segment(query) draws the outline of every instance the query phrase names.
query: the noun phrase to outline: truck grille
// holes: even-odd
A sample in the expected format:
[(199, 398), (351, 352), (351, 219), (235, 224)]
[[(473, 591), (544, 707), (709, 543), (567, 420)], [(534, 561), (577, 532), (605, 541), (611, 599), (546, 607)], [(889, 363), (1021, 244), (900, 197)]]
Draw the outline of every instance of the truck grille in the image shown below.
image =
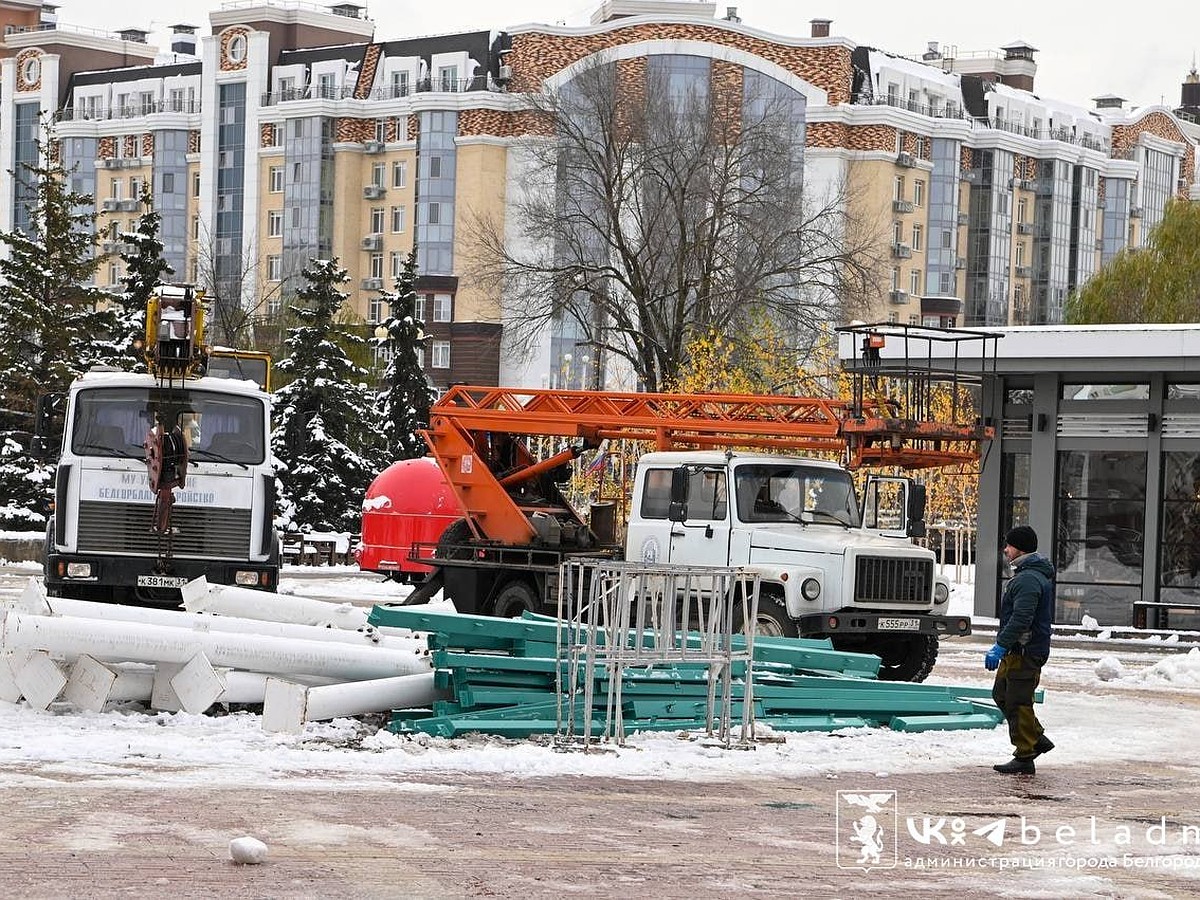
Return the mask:
[[(172, 540), (172, 553), (176, 556), (201, 556), (210, 558), (247, 559), (249, 555), (251, 524), (249, 511), (244, 509), (187, 507), (176, 505), (172, 511), (172, 526), (178, 530)], [(82, 502), (80, 506), (78, 548), (82, 552), (158, 555), (160, 551), (160, 537), (151, 532), (152, 509), (151, 505), (102, 502)]]
[(854, 602), (858, 604), (895, 603), (928, 604), (932, 598), (933, 561), (925, 559), (887, 557), (859, 556), (856, 560), (856, 568), (854, 590)]

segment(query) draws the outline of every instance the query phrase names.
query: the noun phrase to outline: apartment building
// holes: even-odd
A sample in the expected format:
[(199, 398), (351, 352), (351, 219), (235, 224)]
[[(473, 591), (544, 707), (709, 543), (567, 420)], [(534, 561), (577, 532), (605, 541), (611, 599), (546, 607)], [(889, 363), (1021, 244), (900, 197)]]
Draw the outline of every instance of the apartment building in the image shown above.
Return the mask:
[[(632, 89), (648, 61), (675, 77), (731, 83), (763, 82), (791, 98), (803, 135), (806, 190), (849, 184), (850, 215), (881, 222), (879, 301), (871, 316), (903, 323), (987, 326), (1059, 322), (1066, 297), (1123, 248), (1140, 246), (1172, 196), (1187, 196), (1196, 181), (1195, 144), (1187, 122), (1166, 106), (1125, 110), (1119, 98), (1100, 97), (1092, 109), (1035, 95), (1036, 49), (1020, 41), (985, 54), (952, 54), (933, 47), (914, 59), (832, 35), (830, 20), (815, 19), (807, 36), (771, 35), (706, 1), (606, 0), (584, 27), (534, 25), (425, 37), (379, 36), (360, 4), (238, 0), (213, 10), (207, 27), (175, 25), (169, 54), (148, 46), (145, 31), (97, 34), (60, 24), (38, 0), (0, 0), (0, 82), (0, 161), (9, 169), (36, 158), (40, 120), (54, 121), (48, 152), (61, 154), (77, 189), (95, 194), (104, 251), (113, 252), (138, 211), (136, 199), (143, 183), (153, 188), (168, 260), (180, 276), (212, 286), (215, 302), (247, 310), (261, 323), (271, 323), (308, 258), (336, 256), (351, 273), (351, 307), (370, 326), (384, 315), (379, 296), (416, 246), (421, 310), (430, 337), (423, 364), (436, 387), (460, 381), (533, 385), (557, 383), (575, 360), (573, 384), (584, 379), (579, 362), (589, 358), (568, 323), (551, 323), (535, 347), (507, 346), (503, 287), (478, 282), (467, 269), (473, 220), (494, 216), (520, 241), (520, 223), (504, 219), (509, 200), (531, 183), (530, 121), (521, 92), (563, 85), (600, 53), (616, 61)], [(0, 228), (25, 227), (22, 188), (0, 182)], [(115, 286), (121, 273), (118, 261), (100, 271), (99, 283)], [(588, 383), (613, 380), (594, 368)]]

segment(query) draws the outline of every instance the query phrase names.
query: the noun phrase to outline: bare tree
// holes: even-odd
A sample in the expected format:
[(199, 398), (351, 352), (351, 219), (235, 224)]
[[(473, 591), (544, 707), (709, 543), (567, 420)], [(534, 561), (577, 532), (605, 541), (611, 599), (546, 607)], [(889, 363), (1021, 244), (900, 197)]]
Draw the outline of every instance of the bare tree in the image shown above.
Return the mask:
[(471, 273), (498, 288), (504, 297), (507, 338), (514, 351), (525, 352), (550, 329), (592, 349), (608, 365), (623, 359), (644, 389), (657, 390), (675, 380), (690, 342), (714, 329), (733, 337), (753, 338), (754, 324), (767, 315), (802, 344), (818, 325), (873, 301), (879, 285), (879, 229), (849, 215), (853, 204), (843, 183), (819, 192), (804, 181), (804, 99), (787, 85), (750, 70), (731, 69), (733, 78), (679, 78), (649, 57), (643, 73), (605, 59), (586, 67), (560, 89), (526, 97), (539, 133), (522, 143), (532, 167), (524, 191), (506, 204), (519, 241), (496, 218), (476, 217), (472, 230), (477, 253)]
[(261, 259), (252, 246), (241, 246), (236, 257), (219, 255), (217, 237), (207, 230), (196, 246), (195, 283), (206, 293), (210, 318), (207, 326), (213, 342), (224, 346), (244, 348), (276, 343), (280, 338), (277, 329), (269, 328), (261, 335), (259, 326), (273, 317), (267, 314), (281, 305), (284, 283), (268, 280), (265, 260)]

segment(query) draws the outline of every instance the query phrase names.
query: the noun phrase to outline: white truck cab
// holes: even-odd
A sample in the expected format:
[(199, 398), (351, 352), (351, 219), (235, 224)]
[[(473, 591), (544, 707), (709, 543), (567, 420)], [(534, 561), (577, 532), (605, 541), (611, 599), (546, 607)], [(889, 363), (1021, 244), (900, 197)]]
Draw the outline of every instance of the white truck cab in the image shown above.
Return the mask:
[(913, 543), (910, 535), (923, 533), (924, 488), (907, 479), (870, 477), (861, 505), (850, 472), (828, 460), (720, 451), (645, 453), (639, 460), (626, 534), (625, 555), (628, 559), (686, 565), (723, 565), (748, 567), (759, 573), (762, 585), (757, 626), (759, 634), (783, 636), (829, 635), (838, 648), (876, 653), (883, 659), (881, 677), (918, 681), (927, 675), (936, 658), (939, 634), (969, 634), (970, 617), (948, 617), (949, 580), (935, 574), (935, 554)]

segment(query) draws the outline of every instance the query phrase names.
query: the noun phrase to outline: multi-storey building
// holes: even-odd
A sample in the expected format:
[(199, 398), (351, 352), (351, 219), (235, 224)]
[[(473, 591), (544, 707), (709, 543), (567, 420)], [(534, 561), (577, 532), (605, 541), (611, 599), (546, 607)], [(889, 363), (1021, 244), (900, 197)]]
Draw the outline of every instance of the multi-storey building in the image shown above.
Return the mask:
[[(430, 338), (423, 363), (435, 386), (459, 381), (554, 384), (576, 346), (568, 325), (550, 325), (538, 346), (510, 353), (504, 342), (504, 288), (470, 277), (471, 222), (485, 215), (504, 221), (507, 200), (531, 183), (531, 157), (522, 146), (532, 127), (521, 92), (563, 85), (600, 53), (615, 61), (623, 89), (637, 89), (650, 61), (658, 70), (697, 82), (763, 84), (789, 97), (803, 131), (806, 190), (850, 182), (849, 215), (880, 222), (880, 302), (870, 315), (903, 323), (990, 325), (1059, 322), (1066, 297), (1123, 248), (1140, 246), (1172, 196), (1186, 196), (1195, 181), (1195, 143), (1187, 122), (1163, 106), (1125, 110), (1117, 98), (1100, 97), (1092, 110), (1034, 95), (1035, 48), (1017, 42), (990, 54), (958, 55), (931, 47), (921, 60), (906, 58), (831, 35), (829, 20), (814, 20), (809, 36), (770, 35), (707, 2), (606, 0), (585, 28), (536, 25), (420, 38), (378, 37), (360, 5), (238, 0), (210, 13), (211, 35), (189, 25), (175, 25), (171, 55), (157, 55), (140, 30), (98, 35), (60, 25), (38, 0), (0, 0), (0, 24), (7, 25), (0, 51), (0, 164), (11, 169), (37, 157), (40, 120), (55, 122), (48, 152), (61, 154), (77, 189), (95, 194), (105, 252), (118, 249), (118, 235), (137, 217), (140, 186), (153, 188), (168, 261), (184, 277), (211, 285), (216, 303), (270, 323), (308, 258), (336, 256), (351, 273), (352, 307), (369, 326), (382, 317), (379, 288), (388, 287), (414, 245), (418, 254), (420, 308)], [(21, 186), (0, 182), (0, 229), (26, 226)], [(114, 286), (122, 273), (117, 261), (103, 266), (98, 282)], [(520, 241), (520, 223), (509, 219), (506, 232)]]

